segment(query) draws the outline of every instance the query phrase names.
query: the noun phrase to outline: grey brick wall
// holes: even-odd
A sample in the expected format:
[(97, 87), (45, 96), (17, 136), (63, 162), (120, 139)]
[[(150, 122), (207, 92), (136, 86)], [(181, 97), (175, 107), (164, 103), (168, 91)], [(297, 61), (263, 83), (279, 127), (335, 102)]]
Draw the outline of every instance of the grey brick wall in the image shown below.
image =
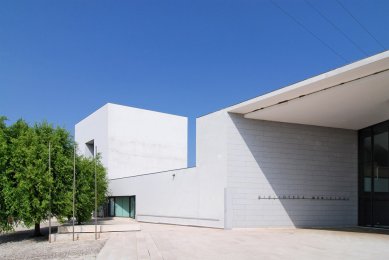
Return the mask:
[[(241, 115), (227, 114), (228, 119), (227, 128), (227, 180), (226, 199), (228, 197), (226, 213), (230, 227), (294, 226), (298, 227), (307, 226), (348, 226), (357, 224), (357, 131), (266, 121), (245, 119)], [(307, 198), (314, 196), (324, 196), (328, 199), (262, 199), (265, 197), (285, 196), (303, 196)]]

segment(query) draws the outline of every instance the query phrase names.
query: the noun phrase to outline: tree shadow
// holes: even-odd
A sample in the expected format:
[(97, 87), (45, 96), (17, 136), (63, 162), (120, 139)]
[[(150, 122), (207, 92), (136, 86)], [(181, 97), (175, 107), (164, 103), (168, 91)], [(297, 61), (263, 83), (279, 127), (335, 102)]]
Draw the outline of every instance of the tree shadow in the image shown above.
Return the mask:
[[(42, 227), (41, 230), (42, 236), (34, 236), (34, 229), (23, 230), (17, 231), (12, 231), (5, 233), (1, 233), (0, 236), (0, 244), (2, 244), (12, 242), (18, 242), (26, 240), (30, 240), (35, 242), (39, 242), (48, 241), (49, 227)], [(53, 233), (57, 233), (58, 227), (56, 226), (52, 226), (51, 232)]]

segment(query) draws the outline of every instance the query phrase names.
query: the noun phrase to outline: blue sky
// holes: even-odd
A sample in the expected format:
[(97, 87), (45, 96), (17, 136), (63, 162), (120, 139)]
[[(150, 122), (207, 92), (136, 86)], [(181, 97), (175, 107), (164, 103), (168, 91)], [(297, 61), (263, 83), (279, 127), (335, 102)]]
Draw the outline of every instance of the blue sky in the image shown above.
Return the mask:
[[(113, 1), (72, 0), (60, 1), (36, 1), (1, 0), (0, 5), (0, 114), (6, 115), (11, 123), (21, 117), (30, 122), (46, 120), (74, 132), (74, 124), (108, 102), (187, 116), (190, 121), (189, 164), (194, 165), (195, 118), (231, 105), (380, 52), (389, 47), (389, 1), (381, 0), (311, 0), (301, 1), (271, 0), (199, 1), (171, 0)], [(374, 39), (338, 4), (339, 1), (370, 33)], [(325, 18), (318, 13), (312, 6), (318, 10)]]

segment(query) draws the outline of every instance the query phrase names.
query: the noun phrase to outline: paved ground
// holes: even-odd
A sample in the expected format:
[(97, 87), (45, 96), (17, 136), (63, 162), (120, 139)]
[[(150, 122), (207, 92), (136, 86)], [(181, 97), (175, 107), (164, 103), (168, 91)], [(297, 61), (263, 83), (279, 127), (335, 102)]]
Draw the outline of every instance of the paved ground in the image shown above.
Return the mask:
[[(389, 259), (389, 231), (378, 232), (359, 228), (339, 230), (289, 229), (252, 229), (226, 230), (145, 223), (140, 223), (142, 231), (106, 233), (105, 239), (57, 242), (51, 244), (47, 243), (47, 237), (33, 238), (31, 230), (23, 230), (10, 234), (0, 235), (0, 259), (96, 259), (126, 259), (215, 259), (219, 260), (224, 259), (323, 259)], [(134, 223), (133, 220), (121, 218), (113, 220), (106, 220), (104, 224), (121, 224)], [(47, 234), (47, 228), (43, 228), (43, 232)]]
[(224, 230), (166, 225), (141, 223), (141, 232), (116, 233), (112, 235), (98, 255), (98, 259), (203, 259), (321, 259), (389, 259), (389, 235), (366, 232), (362, 229), (353, 229), (341, 231), (304, 229), (276, 229)]

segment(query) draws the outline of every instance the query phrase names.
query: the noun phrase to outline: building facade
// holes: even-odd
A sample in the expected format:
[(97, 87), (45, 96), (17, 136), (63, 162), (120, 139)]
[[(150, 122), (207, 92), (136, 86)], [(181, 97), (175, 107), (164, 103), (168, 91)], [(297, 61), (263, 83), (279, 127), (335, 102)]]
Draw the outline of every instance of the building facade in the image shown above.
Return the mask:
[(110, 215), (115, 216), (130, 216), (142, 221), (225, 228), (268, 227), (367, 226), (389, 227), (389, 52), (385, 52), (354, 63), (204, 116), (196, 119), (196, 167), (187, 168), (187, 118), (110, 104), (103, 107), (76, 125), (76, 140), (79, 145), (79, 152), (88, 155), (97, 146), (107, 168), (110, 181)]

